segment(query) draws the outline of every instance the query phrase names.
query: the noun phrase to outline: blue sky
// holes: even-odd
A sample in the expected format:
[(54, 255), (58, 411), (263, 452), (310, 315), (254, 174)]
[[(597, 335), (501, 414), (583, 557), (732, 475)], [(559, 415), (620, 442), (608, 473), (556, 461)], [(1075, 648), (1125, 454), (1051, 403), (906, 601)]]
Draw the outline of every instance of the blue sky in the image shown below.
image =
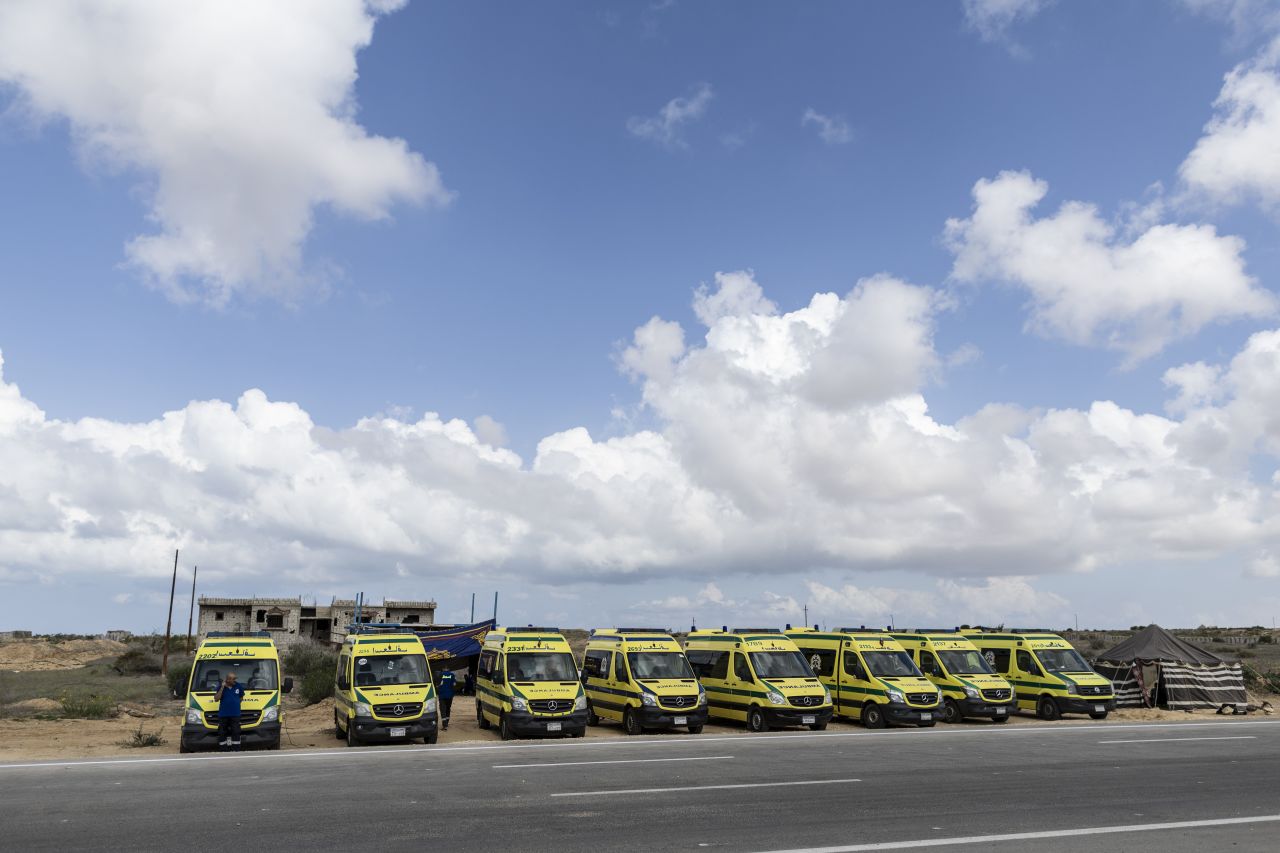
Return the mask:
[[(1051, 410), (1086, 412), (1096, 400), (1179, 424), (1230, 407), (1243, 381), (1174, 412), (1165, 371), (1190, 363), (1227, 366), (1254, 333), (1272, 330), (1280, 256), (1267, 167), (1234, 182), (1190, 163), (1232, 68), (1275, 77), (1270, 8), (1249, 2), (1013, 2), (1015, 19), (981, 18), (987, 3), (408, 4), (385, 15), (354, 0), (332, 0), (347, 33), (284, 36), (288, 9), (277, 18), (224, 9), (232, 40), (199, 45), (215, 57), (242, 58), (264, 91), (354, 60), (359, 70), (343, 103), (318, 107), (373, 139), (403, 139), (404, 150), (366, 167), (359, 150), (320, 151), (326, 126), (304, 135), (285, 113), (217, 105), (205, 147), (188, 155), (168, 144), (183, 133), (141, 107), (134, 123), (98, 109), (95, 100), (138, 105), (162, 88), (142, 71), (95, 80), (95, 63), (110, 63), (112, 26), (162, 56), (170, 21), (134, 7), (111, 22), (71, 3), (44, 60), (15, 41), (42, 11), (21, 3), (6, 13), (14, 41), (0, 40), (0, 153), (0, 343), (5, 381), (44, 414), (29, 434), (0, 432), (0, 444), (44, 467), (0, 476), (21, 501), (0, 504), (0, 590), (75, 602), (55, 618), (0, 605), (0, 622), (49, 630), (77, 626), (101, 598), (120, 599), (108, 622), (149, 629), (173, 544), (207, 567), (211, 593), (435, 595), (459, 618), (472, 590), (504, 589), (518, 618), (589, 623), (602, 603), (612, 618), (775, 615), (823, 595), (832, 620), (894, 618), (1036, 618), (1060, 623), (1081, 610), (1099, 623), (1261, 621), (1280, 607), (1274, 428), (1239, 415), (1247, 469), (1219, 460), (1099, 462), (1088, 447), (1066, 462), (1025, 423), (1008, 429), (1030, 443), (1045, 508), (997, 559), (986, 546), (1023, 522), (988, 519), (950, 484), (877, 496), (864, 486), (804, 510), (816, 486), (791, 471), (772, 509), (735, 490), (736, 473), (707, 461), (707, 415), (686, 406), (706, 331), (694, 295), (723, 289), (715, 274), (747, 270), (779, 317), (828, 292), (845, 298), (861, 280), (884, 273), (933, 301), (903, 322), (928, 351), (854, 347), (871, 366), (919, 362), (905, 385), (841, 411), (850, 419), (822, 434), (840, 448), (866, 440), (874, 406), (915, 394), (944, 428), (1000, 403), (1039, 418)], [(1172, 297), (1137, 295), (1120, 319), (1078, 320), (1090, 282), (1030, 270), (1042, 247), (966, 232), (977, 273), (956, 275), (960, 248), (945, 223), (973, 216), (975, 183), (1022, 170), (1048, 186), (1031, 216), (1050, 219), (1066, 201), (1094, 205), (1104, 247), (1129, 246), (1151, 227), (1206, 228), (1240, 266), (1209, 269)], [(449, 520), (420, 531), (403, 522), (383, 543), (340, 534), (299, 503), (335, 499), (327, 486), (308, 494), (299, 468), (264, 486), (234, 440), (212, 457), (178, 459), (155, 423), (195, 401), (235, 401), (250, 388), (309, 415), (316, 445), (350, 462), (349, 482), (403, 476), (422, 514), (455, 519), (433, 501), (503, 516), (504, 546), (476, 545)], [(206, 223), (192, 174), (227, 190), (251, 227), (280, 223), (268, 183), (304, 160), (314, 138), (320, 168), (304, 173), (301, 253), (283, 267), (222, 277), (198, 267), (173, 276), (130, 252), (132, 239)], [(439, 451), (351, 433), (362, 417), (412, 424), (428, 412), (469, 423), (475, 435), (532, 493), (496, 504), (469, 456), (465, 474)], [(1062, 510), (1083, 493), (1060, 478), (1098, 465), (1168, 496), (1192, 467), (1209, 503), (1175, 508), (1122, 488), (1103, 505)], [(626, 367), (634, 331), (656, 316), (684, 330), (677, 379)], [(686, 537), (667, 535), (698, 513), (673, 498), (672, 515), (623, 533), (591, 514), (618, 494), (619, 518), (643, 517), (686, 489), (727, 513)], [(69, 487), (79, 464), (102, 465), (126, 495), (160, 490), (167, 464), (202, 473), (179, 500), (155, 502)], [(830, 542), (797, 519), (770, 533), (753, 515), (862, 518), (853, 539), (888, 525), (875, 547)], [(572, 450), (571, 487), (536, 497), (551, 459), (538, 444), (583, 426), (597, 444)], [(1148, 316), (1221, 286), (1201, 323), (1134, 343)], [(928, 502), (949, 504), (969, 521), (944, 560), (920, 543), (949, 529), (919, 517)], [(714, 428), (740, 435), (760, 413), (797, 411), (771, 378), (751, 392), (762, 408)], [(661, 435), (662, 475), (601, 443)], [(1126, 261), (1113, 289), (1161, 289), (1155, 270), (1194, 267), (1178, 258), (1147, 268)], [(168, 94), (199, 114), (220, 78), (192, 71), (194, 83)], [(389, 517), (381, 498), (357, 487), (341, 496), (354, 516)], [(1213, 527), (1202, 545), (1175, 543), (1182, 512)], [(85, 516), (111, 545), (55, 542)], [(519, 505), (526, 499), (582, 518), (560, 530)], [(1224, 579), (1220, 591), (1191, 604), (1182, 593), (1208, 572)], [(235, 257), (245, 237), (232, 228), (213, 238), (215, 256)], [(59, 52), (90, 58), (60, 76), (49, 69)], [(1123, 503), (1148, 522), (1141, 530), (1113, 521)], [(795, 428), (806, 447), (827, 410)], [(660, 132), (662, 109), (692, 111)], [(583, 465), (606, 483), (581, 492)], [(1175, 231), (1164, 247), (1180, 252), (1191, 232)], [(645, 488), (615, 490), (601, 470)], [(1252, 15), (1253, 27), (1232, 29), (1229, 13)], [(434, 163), (439, 187), (412, 169)], [(1116, 606), (1118, 588), (1147, 603)], [(741, 522), (761, 538), (738, 547)], [(81, 462), (86, 443), (109, 459)]]

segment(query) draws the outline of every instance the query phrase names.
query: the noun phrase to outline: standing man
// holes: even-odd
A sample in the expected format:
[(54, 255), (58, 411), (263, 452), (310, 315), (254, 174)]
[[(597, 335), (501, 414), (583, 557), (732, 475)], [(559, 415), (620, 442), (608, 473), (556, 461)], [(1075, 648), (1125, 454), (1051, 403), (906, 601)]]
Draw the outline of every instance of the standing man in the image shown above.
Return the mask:
[(453, 671), (446, 670), (441, 676), (440, 683), (438, 689), (441, 707), (442, 730), (447, 730), (449, 724), (452, 702), (455, 694), (456, 678)]
[(219, 722), (219, 746), (222, 751), (239, 751), (241, 743), (241, 701), (245, 692), (244, 688), (238, 684), (234, 672), (230, 672), (216, 693), (215, 699), (219, 704), (218, 716)]

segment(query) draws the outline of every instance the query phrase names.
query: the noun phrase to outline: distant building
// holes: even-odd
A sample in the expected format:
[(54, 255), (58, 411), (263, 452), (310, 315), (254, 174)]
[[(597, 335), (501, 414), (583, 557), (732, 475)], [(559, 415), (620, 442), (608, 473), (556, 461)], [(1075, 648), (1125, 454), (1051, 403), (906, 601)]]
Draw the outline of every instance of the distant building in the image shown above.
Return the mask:
[(33, 634), (31, 630), (8, 630), (4, 631), (0, 631), (0, 640), (4, 640), (27, 639), (32, 638)]
[(124, 642), (131, 638), (132, 634), (130, 631), (122, 629), (111, 629), (106, 631), (103, 635), (104, 639), (120, 642)]
[[(327, 605), (304, 603), (301, 598), (219, 598), (201, 596), (198, 601), (199, 610), (198, 635), (201, 640), (212, 631), (245, 632), (263, 630), (271, 632), (277, 644), (283, 646), (306, 640), (340, 645), (355, 617), (355, 601), (334, 599)], [(361, 612), (360, 622), (393, 622), (428, 625), (433, 624), (436, 601), (401, 601), (387, 600), (379, 604), (366, 601)]]

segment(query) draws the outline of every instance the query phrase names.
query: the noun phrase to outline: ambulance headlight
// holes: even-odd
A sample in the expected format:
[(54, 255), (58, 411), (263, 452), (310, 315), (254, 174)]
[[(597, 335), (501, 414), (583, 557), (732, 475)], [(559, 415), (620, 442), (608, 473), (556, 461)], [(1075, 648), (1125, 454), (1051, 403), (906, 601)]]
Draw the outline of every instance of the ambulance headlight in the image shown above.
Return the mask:
[(1071, 684), (1066, 687), (1066, 692), (1070, 695), (1081, 695), (1079, 692), (1079, 686), (1075, 684)]
[(901, 691), (893, 689), (888, 689), (886, 694), (889, 701), (895, 703), (905, 703), (905, 695)]
[(196, 709), (188, 709), (186, 712), (186, 722), (189, 724), (203, 724), (203, 715), (201, 711)]
[(641, 694), (641, 701), (643, 706), (655, 706), (657, 703), (656, 697), (652, 694), (646, 692)]
[(434, 715), (437, 711), (437, 699), (434, 696), (426, 701), (424, 708), (424, 713)]
[(968, 698), (975, 699), (980, 698), (980, 693), (977, 689), (972, 687), (966, 686), (964, 689), (965, 694)]
[(832, 699), (830, 691), (827, 687), (823, 686), (823, 694), (825, 703), (831, 703)]
[(361, 702), (356, 702), (354, 708), (355, 717), (373, 717), (372, 707), (369, 704)]
[(576, 697), (573, 708), (574, 711), (586, 710), (587, 706), (587, 697), (583, 694)]
[(770, 692), (768, 695), (768, 699), (772, 705), (781, 705), (785, 704), (785, 699), (781, 694)]
[(279, 706), (273, 706), (264, 710), (260, 718), (260, 722), (274, 722), (278, 720), (279, 716)]
[(529, 709), (527, 701), (523, 698), (519, 697), (513, 697), (511, 700), (513, 710), (518, 711), (528, 711)]
[(704, 705), (707, 703), (706, 692), (704, 688), (700, 685), (699, 686), (698, 701), (699, 705)]

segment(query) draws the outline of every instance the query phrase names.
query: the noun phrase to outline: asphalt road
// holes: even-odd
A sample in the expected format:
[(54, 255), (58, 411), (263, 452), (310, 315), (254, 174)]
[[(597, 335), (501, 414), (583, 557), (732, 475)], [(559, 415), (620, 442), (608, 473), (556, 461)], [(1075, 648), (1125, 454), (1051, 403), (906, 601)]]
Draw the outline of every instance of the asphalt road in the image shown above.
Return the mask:
[(649, 851), (718, 849), (727, 851), (933, 849), (939, 850), (1162, 851), (1274, 850), (1280, 833), (1280, 722), (1225, 721), (1199, 724), (938, 727), (930, 730), (791, 732), (754, 736), (648, 736), (624, 739), (500, 743), (451, 747), (377, 747), (319, 752), (259, 753), (0, 765), (0, 850), (175, 850), (402, 849), (528, 851)]

